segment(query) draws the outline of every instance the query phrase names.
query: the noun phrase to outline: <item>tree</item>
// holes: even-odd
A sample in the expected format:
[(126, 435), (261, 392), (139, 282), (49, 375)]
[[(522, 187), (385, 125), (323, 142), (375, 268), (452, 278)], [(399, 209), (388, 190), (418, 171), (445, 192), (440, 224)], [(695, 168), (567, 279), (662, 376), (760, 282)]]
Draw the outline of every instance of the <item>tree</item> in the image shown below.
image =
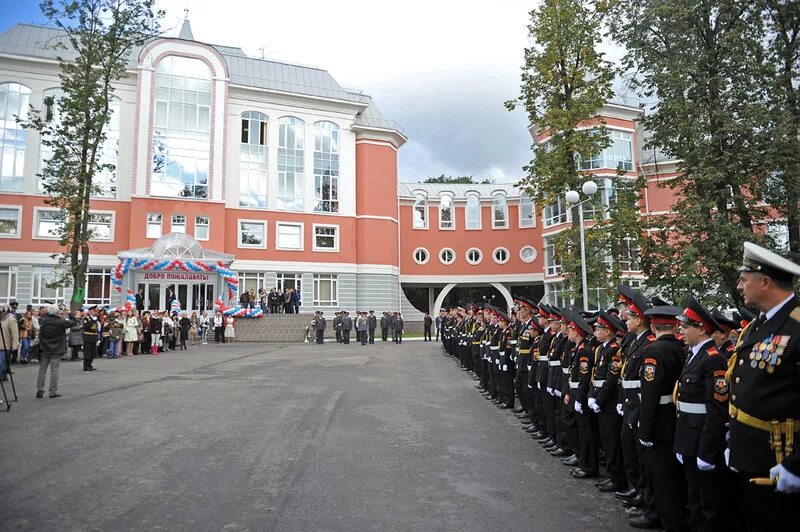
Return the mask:
[[(105, 141), (111, 116), (110, 103), (114, 94), (114, 82), (126, 76), (126, 64), (132, 50), (156, 34), (163, 11), (153, 11), (154, 0), (44, 0), (39, 6), (50, 23), (63, 31), (65, 38), (51, 45), (59, 51), (60, 78), (62, 93), (58, 100), (45, 102), (45, 109), (32, 109), (24, 126), (39, 131), (42, 136), (42, 143), (53, 155), (45, 162), (40, 175), (46, 196), (45, 203), (60, 209), (62, 220), (57, 236), (64, 252), (57, 258), (63, 272), (53, 285), (73, 287), (72, 309), (80, 307), (83, 302), (92, 231), (89, 226), (91, 197), (99, 191), (94, 179), (101, 171), (114, 171), (114, 166), (101, 160), (101, 147)], [(60, 120), (53, 120), (50, 112), (56, 104)]]
[(754, 228), (769, 214), (761, 203), (770, 169), (768, 128), (766, 108), (767, 91), (762, 44), (764, 34), (759, 3), (748, 0), (622, 0), (615, 15), (615, 36), (627, 49), (626, 66), (636, 73), (632, 83), (643, 97), (657, 103), (644, 119), (644, 126), (652, 135), (647, 146), (660, 149), (671, 159), (678, 160), (678, 176), (666, 183), (676, 197), (673, 214), (656, 222), (662, 230), (652, 231), (645, 263), (649, 286), (666, 289), (681, 298), (689, 290), (710, 303), (721, 303), (732, 300), (738, 306), (743, 302), (736, 287), (743, 241), (762, 238)]
[(493, 184), (494, 180), (488, 178), (477, 182), (472, 175), (462, 176), (446, 176), (442, 174), (434, 177), (432, 176), (427, 178), (422, 182), (427, 183), (452, 184)]
[[(604, 21), (610, 7), (609, 3), (580, 0), (545, 0), (539, 7), (530, 12), (531, 22), (528, 28), (533, 45), (525, 49), (520, 98), (505, 102), (510, 111), (522, 105), (536, 129), (536, 136), (548, 136), (546, 142), (533, 145), (533, 159), (524, 169), (527, 174), (518, 184), (541, 205), (550, 205), (563, 200), (564, 193), (570, 189), (580, 190), (582, 182), (591, 177), (591, 173), (581, 168), (581, 160), (600, 152), (610, 144), (605, 124), (598, 112), (613, 96), (612, 86), (615, 70), (598, 49), (606, 33)], [(609, 209), (604, 200), (612, 199), (599, 194), (585, 209), (592, 208), (595, 225), (586, 231), (587, 248), (596, 252), (587, 253), (587, 280), (591, 287), (608, 288), (614, 283), (613, 265), (619, 261), (620, 242), (612, 242), (623, 233), (616, 228), (619, 215), (625, 212), (624, 218), (636, 220), (624, 232), (638, 242), (639, 236), (638, 216), (630, 216), (635, 210), (635, 201)], [(581, 268), (578, 235), (578, 207), (572, 207), (572, 228), (559, 234), (555, 241), (555, 252), (566, 279), (580, 279)], [(622, 191), (638, 184), (637, 180), (630, 181), (624, 171), (608, 183)], [(580, 294), (580, 283), (571, 282), (573, 296)], [(611, 257), (611, 268), (606, 258)]]

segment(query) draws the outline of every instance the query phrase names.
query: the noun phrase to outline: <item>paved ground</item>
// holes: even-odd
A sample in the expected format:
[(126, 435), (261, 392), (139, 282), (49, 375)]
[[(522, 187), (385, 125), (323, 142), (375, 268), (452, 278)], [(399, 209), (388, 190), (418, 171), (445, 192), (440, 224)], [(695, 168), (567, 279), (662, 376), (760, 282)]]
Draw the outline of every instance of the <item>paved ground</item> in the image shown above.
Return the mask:
[(243, 344), (197, 347), (190, 351), (96, 362), (97, 372), (83, 373), (78, 362), (62, 364), (61, 399), (34, 399), (36, 367), (21, 367), (15, 374), (21, 397), (9, 413), (0, 413), (0, 530), (69, 530), (348, 531), (627, 530), (622, 508), (609, 497), (598, 493), (591, 482), (569, 479), (566, 468), (520, 430), (517, 419), (481, 398), (468, 378), (434, 344), (408, 343), (370, 346)]

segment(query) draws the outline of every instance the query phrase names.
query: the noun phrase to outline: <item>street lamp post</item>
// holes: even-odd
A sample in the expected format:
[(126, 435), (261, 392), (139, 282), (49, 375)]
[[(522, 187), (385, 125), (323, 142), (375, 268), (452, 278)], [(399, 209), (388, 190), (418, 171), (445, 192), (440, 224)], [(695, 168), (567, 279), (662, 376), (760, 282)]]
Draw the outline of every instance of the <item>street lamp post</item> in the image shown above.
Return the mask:
[(571, 190), (566, 193), (566, 201), (574, 207), (578, 207), (579, 219), (581, 265), (583, 311), (588, 311), (588, 290), (585, 245), (585, 235), (583, 211), (582, 205), (587, 203), (597, 191), (598, 187), (595, 181), (589, 180), (584, 182), (581, 189), (583, 193), (587, 198), (581, 202), (579, 191)]

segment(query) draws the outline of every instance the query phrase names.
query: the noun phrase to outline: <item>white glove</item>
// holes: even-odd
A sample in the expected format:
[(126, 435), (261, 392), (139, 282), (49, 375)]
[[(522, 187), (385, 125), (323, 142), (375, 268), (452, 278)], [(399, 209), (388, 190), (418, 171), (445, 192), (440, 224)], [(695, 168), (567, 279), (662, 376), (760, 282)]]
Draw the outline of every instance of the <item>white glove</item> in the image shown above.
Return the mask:
[(574, 404), (575, 411), (582, 415), (583, 412), (583, 408), (581, 403), (576, 401)]
[(639, 441), (642, 446), (649, 448), (653, 446), (654, 444), (651, 442), (645, 441), (640, 439)]
[(594, 406), (591, 407), (594, 412), (594, 413), (599, 414), (601, 410), (601, 408), (595, 401)]
[(549, 387), (546, 388), (547, 393), (553, 396), (554, 394), (553, 388)]
[(600, 409), (596, 402), (596, 399), (592, 397), (589, 397), (587, 403), (590, 409), (591, 409), (596, 413), (598, 413)]
[(538, 389), (542, 390), (541, 389), (541, 383), (537, 383), (537, 385)]
[(724, 456), (725, 462), (728, 467), (730, 467), (730, 448), (726, 448), (724, 451)]
[(619, 402), (616, 406), (616, 410), (618, 414), (618, 415), (623, 416), (623, 405), (620, 403)]
[(778, 464), (770, 470), (770, 478), (773, 479), (777, 477), (777, 482), (776, 491), (788, 494), (800, 493), (800, 477), (787, 470), (782, 464)]
[(697, 466), (700, 471), (712, 471), (715, 469), (715, 465), (713, 464), (708, 463), (704, 461), (698, 457), (696, 460)]
[(682, 464), (684, 464), (684, 462), (683, 455), (679, 453), (675, 453), (675, 455), (678, 461)]

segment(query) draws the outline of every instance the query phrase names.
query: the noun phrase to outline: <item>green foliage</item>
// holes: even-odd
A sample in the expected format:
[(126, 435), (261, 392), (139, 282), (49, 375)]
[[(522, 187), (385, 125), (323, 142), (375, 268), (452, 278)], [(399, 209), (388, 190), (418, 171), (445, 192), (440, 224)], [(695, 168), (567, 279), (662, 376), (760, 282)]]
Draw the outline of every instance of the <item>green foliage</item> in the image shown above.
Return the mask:
[[(42, 12), (51, 24), (63, 31), (66, 37), (65, 42), (57, 41), (51, 45), (61, 52), (59, 77), (63, 94), (56, 101), (45, 102), (45, 108), (57, 105), (59, 118), (55, 120), (43, 109), (31, 109), (30, 120), (22, 125), (42, 133), (42, 144), (51, 150), (52, 156), (44, 165), (40, 174), (46, 195), (45, 203), (61, 210), (63, 221), (59, 233), (59, 243), (65, 249), (57, 259), (63, 273), (54, 284), (62, 286), (71, 284), (77, 296), (84, 285), (89, 258), (89, 241), (92, 235), (88, 226), (91, 197), (98, 191), (93, 178), (103, 171), (114, 171), (113, 166), (102, 162), (100, 156), (111, 114), (110, 103), (114, 94), (114, 82), (125, 77), (127, 60), (132, 50), (157, 33), (162, 12), (153, 10), (154, 0), (43, 0), (40, 5)], [(72, 298), (72, 307), (79, 307), (83, 298)]]
[(442, 173), (441, 175), (428, 177), (422, 182), (427, 183), (452, 184), (494, 184), (494, 180), (488, 178), (477, 182), (472, 175), (464, 176), (446, 176)]

